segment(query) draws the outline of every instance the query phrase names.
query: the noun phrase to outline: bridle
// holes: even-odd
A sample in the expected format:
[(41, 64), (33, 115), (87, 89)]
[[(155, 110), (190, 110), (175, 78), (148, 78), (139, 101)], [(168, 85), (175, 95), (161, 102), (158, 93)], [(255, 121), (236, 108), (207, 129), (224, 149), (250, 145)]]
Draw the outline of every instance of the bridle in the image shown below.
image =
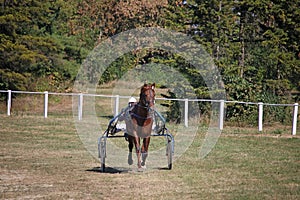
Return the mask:
[(137, 118), (142, 119), (146, 119), (144, 120), (151, 118), (153, 118), (154, 109), (152, 107), (154, 106), (155, 102), (154, 98), (154, 93), (153, 89), (151, 89), (149, 90), (151, 97), (153, 97), (150, 101), (147, 101), (146, 99), (146, 95), (145, 93), (141, 93), (140, 96), (140, 101), (134, 106), (136, 106), (146, 109), (148, 113), (147, 116), (148, 117), (143, 117), (133, 112), (130, 114)]
[(149, 89), (151, 90), (148, 90), (150, 94), (149, 94), (152, 98), (148, 101), (147, 102), (146, 95), (145, 93), (141, 93), (140, 96), (140, 100), (139, 104), (141, 103), (144, 105), (139, 105), (139, 106), (149, 109), (153, 106), (154, 106), (155, 102), (154, 97), (154, 93), (153, 89)]

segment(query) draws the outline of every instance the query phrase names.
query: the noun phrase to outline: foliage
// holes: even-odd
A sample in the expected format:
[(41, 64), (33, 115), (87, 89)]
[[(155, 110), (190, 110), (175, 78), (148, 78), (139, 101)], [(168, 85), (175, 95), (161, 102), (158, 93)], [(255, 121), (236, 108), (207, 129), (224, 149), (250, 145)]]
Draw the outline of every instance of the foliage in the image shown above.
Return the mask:
[[(104, 40), (121, 32), (139, 27), (162, 27), (187, 34), (203, 45), (214, 61), (222, 75), (227, 94), (227, 99), (242, 101), (263, 101), (265, 96), (276, 97), (276, 102), (281, 103), (297, 101), (300, 97), (291, 95), (300, 93), (300, 2), (296, 0), (268, 0), (210, 1), (190, 0), (186, 1), (172, 0), (143, 0), (139, 1), (129, 0), (55, 0), (51, 1), (39, 0), (24, 0), (22, 1), (3, 1), (0, 13), (0, 57), (2, 61), (0, 65), (0, 89), (27, 90), (45, 90), (70, 91), (80, 65), (92, 49)], [(167, 65), (179, 71), (191, 84), (198, 98), (210, 98), (207, 86), (200, 75), (182, 57), (156, 49), (134, 51), (121, 56), (111, 64), (103, 74), (99, 83), (109, 82), (120, 78), (129, 70), (144, 65), (151, 67), (151, 63), (157, 63)], [(253, 109), (242, 105), (228, 106), (227, 117), (235, 119), (240, 118), (253, 118), (257, 116), (249, 116), (250, 112), (255, 113)], [(210, 108), (207, 104), (199, 104), (203, 113), (208, 113)]]
[[(83, 58), (80, 51), (80, 46), (69, 37), (61, 30), (58, 31), (58, 21), (66, 26), (68, 25), (62, 22), (62, 17), (64, 14), (65, 10), (60, 8), (67, 5), (60, 1), (51, 2), (45, 1), (11, 1), (11, 3), (3, 6), (1, 10), (0, 25), (0, 38), (1, 42), (0, 49), (0, 57), (2, 61), (0, 68), (3, 76), (1, 85), (1, 89), (28, 90), (37, 90), (40, 88), (34, 85), (35, 81), (31, 81), (41, 77), (45, 77), (49, 78), (54, 77), (62, 82), (66, 82), (70, 79), (74, 79), (78, 67)], [(9, 77), (14, 76), (13, 87)], [(19, 84), (20, 80), (29, 84)], [(52, 88), (50, 87), (44, 87), (45, 90)], [(58, 90), (63, 90), (67, 88), (61, 88)]]
[[(176, 101), (167, 101), (161, 105), (168, 107), (169, 108), (166, 114), (167, 116), (167, 120), (173, 122), (177, 123), (177, 124), (181, 122), (182, 118), (182, 112), (180, 108), (181, 107), (180, 104), (182, 102)], [(169, 91), (168, 90), (168, 95), (161, 95), (165, 98), (176, 98), (176, 96), (173, 92)]]
[(21, 74), (16, 72), (8, 71), (7, 71), (0, 69), (0, 87), (3, 88), (9, 88), (12, 90), (16, 90), (21, 89), (25, 90), (25, 86), (27, 85), (27, 79), (26, 75)]

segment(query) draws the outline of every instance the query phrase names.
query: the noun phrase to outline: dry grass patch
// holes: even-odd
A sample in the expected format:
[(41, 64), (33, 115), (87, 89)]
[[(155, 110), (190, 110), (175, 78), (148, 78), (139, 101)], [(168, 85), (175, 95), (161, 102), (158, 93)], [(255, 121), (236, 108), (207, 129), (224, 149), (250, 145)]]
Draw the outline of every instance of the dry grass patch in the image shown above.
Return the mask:
[[(221, 137), (211, 153), (204, 159), (198, 159), (204, 129), (200, 129), (198, 135), (189, 149), (174, 164), (172, 170), (149, 169), (144, 172), (135, 172), (135, 167), (120, 171), (112, 166), (107, 173), (99, 173), (99, 161), (91, 156), (86, 150), (78, 136), (71, 117), (49, 118), (45, 120), (41, 117), (27, 116), (10, 116), (0, 115), (0, 198), (5, 199), (182, 199), (300, 199), (300, 178), (299, 174), (300, 164), (300, 138), (284, 138), (252, 137), (250, 132), (247, 137), (239, 137), (237, 133), (231, 137)], [(175, 142), (175, 148), (180, 144)]]

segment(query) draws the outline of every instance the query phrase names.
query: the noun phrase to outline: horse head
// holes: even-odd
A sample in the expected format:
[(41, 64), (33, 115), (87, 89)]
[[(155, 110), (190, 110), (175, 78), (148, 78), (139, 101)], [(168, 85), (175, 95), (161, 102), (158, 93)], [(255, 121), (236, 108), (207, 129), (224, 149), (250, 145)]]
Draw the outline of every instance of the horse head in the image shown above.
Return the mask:
[(154, 87), (155, 89), (155, 83), (151, 84), (146, 84), (146, 83), (142, 86), (140, 94), (140, 100), (139, 100), (142, 106), (144, 106), (148, 108), (150, 108), (154, 106), (155, 100), (155, 92)]

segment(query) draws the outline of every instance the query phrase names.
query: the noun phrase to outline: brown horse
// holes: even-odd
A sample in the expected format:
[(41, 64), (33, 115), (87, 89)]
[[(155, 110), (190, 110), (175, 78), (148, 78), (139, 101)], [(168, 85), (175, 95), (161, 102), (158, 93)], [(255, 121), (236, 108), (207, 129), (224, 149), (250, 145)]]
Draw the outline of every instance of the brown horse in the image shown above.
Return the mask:
[[(148, 153), (148, 149), (150, 141), (150, 137), (152, 129), (153, 121), (154, 109), (155, 93), (154, 89), (155, 87), (155, 83), (151, 84), (145, 84), (141, 87), (139, 103), (135, 104), (130, 113), (130, 120), (127, 121), (126, 124), (128, 135), (129, 148), (128, 163), (129, 165), (133, 164), (132, 155), (133, 144), (135, 145), (138, 163), (137, 162), (138, 168), (145, 167), (146, 160)], [(140, 145), (140, 141), (141, 137), (143, 140), (142, 146)], [(141, 154), (142, 156), (142, 162), (141, 159)]]

